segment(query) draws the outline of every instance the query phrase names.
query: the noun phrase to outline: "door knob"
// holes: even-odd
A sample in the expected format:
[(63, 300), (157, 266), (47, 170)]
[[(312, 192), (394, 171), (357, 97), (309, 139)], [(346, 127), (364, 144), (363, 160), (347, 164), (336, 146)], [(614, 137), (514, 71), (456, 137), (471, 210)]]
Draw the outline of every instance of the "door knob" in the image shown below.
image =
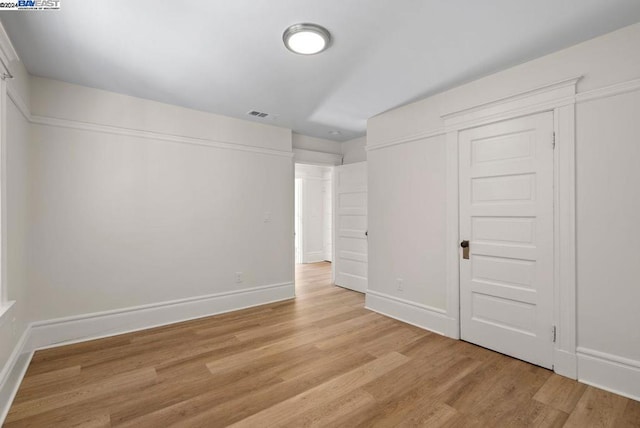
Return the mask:
[(463, 240), (460, 244), (463, 250), (463, 259), (469, 259), (469, 241), (467, 240)]

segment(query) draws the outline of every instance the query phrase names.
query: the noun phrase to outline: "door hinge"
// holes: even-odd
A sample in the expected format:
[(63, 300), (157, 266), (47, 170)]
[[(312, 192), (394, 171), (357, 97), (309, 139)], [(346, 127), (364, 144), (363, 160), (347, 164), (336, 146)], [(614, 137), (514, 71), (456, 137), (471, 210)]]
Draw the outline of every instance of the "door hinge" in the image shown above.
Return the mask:
[(552, 147), (554, 150), (556, 146), (556, 133), (554, 132), (553, 131)]
[(557, 328), (554, 324), (554, 326), (552, 326), (551, 333), (552, 342), (556, 343), (557, 333)]

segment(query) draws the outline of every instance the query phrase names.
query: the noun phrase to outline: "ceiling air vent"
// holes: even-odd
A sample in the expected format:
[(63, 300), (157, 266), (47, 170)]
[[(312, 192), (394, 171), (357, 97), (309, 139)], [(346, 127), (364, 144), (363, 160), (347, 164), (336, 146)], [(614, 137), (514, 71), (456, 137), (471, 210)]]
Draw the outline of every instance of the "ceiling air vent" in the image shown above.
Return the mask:
[(254, 110), (252, 110), (247, 113), (247, 114), (251, 116), (262, 118), (269, 116), (269, 114), (267, 113)]

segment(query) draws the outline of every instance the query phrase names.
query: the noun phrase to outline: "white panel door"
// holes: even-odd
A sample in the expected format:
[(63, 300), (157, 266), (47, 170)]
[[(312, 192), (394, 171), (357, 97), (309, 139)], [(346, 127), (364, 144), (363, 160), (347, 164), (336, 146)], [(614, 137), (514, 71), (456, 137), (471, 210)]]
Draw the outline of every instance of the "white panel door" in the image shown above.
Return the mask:
[(462, 339), (547, 368), (553, 368), (553, 311), (553, 114), (549, 112), (497, 123), (463, 131), (459, 133), (460, 199), (460, 239), (469, 241), (469, 259), (464, 259), (462, 248), (460, 254), (460, 303)]
[(302, 214), (302, 225), (303, 263), (316, 263), (324, 260), (324, 231), (323, 192), (323, 180), (315, 178), (302, 178), (303, 188), (302, 197), (303, 201)]
[(303, 192), (302, 194), (303, 186), (302, 179), (295, 178), (295, 193), (294, 210), (295, 222), (294, 226), (295, 246), (295, 264), (303, 263), (302, 244), (302, 210)]
[(367, 231), (367, 171), (366, 162), (357, 163), (339, 166), (335, 168), (335, 219), (334, 226), (335, 234), (334, 245), (335, 255), (334, 260), (335, 284), (359, 292), (365, 292), (367, 288), (368, 254)]
[(333, 261), (333, 234), (332, 230), (333, 216), (332, 200), (333, 198), (332, 181), (330, 178), (323, 181), (323, 218), (324, 222), (323, 226), (324, 248), (324, 261)]

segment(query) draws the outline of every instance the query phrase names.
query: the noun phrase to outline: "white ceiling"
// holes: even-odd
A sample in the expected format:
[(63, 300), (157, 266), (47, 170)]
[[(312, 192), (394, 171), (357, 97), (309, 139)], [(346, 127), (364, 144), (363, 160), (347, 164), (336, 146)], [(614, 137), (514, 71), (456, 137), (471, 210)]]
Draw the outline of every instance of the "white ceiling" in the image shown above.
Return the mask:
[[(640, 21), (640, 0), (243, 0), (159, 1), (155, 0), (113, 1), (62, 0), (60, 11), (1, 12), (0, 17), (19, 54), (31, 74), (211, 112), (288, 127), (301, 134), (341, 141), (364, 135), (368, 118), (397, 106)], [(334, 39), (330, 49), (317, 56), (294, 55), (285, 48), (280, 37), (287, 26), (299, 22), (315, 22), (330, 30)], [(273, 114), (267, 119), (251, 119), (246, 113), (253, 109)], [(330, 135), (331, 130), (339, 130), (341, 135)]]

